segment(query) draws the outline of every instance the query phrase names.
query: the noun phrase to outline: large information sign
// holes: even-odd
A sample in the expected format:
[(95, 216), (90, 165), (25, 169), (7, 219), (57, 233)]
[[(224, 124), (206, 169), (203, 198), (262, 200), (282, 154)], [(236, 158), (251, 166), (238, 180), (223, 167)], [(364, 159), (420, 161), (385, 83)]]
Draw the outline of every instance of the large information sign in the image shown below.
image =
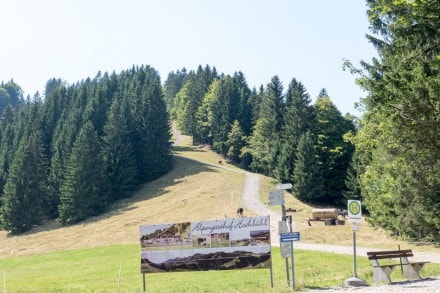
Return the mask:
[(231, 218), (209, 221), (188, 222), (169, 224), (140, 226), (141, 260), (141, 273), (147, 273), (185, 271), (223, 270), (234, 269), (271, 268), (270, 223), (269, 215), (263, 217)]

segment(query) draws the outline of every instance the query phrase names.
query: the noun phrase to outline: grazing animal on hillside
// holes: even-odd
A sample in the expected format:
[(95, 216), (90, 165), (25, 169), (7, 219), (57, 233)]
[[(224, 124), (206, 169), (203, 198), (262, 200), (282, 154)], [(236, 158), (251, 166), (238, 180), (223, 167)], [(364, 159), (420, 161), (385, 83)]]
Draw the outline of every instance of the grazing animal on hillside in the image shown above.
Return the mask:
[(243, 208), (239, 207), (237, 210), (237, 216), (242, 217), (243, 215)]

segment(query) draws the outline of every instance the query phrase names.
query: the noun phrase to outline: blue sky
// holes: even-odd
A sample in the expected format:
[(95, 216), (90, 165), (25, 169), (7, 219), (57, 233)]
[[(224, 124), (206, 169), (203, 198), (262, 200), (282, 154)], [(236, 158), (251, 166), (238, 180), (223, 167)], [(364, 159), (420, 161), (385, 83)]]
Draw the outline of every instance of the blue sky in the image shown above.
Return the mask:
[(164, 82), (168, 73), (184, 67), (190, 70), (207, 64), (228, 75), (242, 70), (250, 87), (266, 85), (274, 75), (278, 75), (286, 89), (293, 77), (303, 83), (314, 101), (321, 88), (326, 88), (333, 102), (343, 114), (347, 112), (358, 115), (353, 104), (365, 95), (354, 82), (354, 76), (342, 69), (343, 59), (348, 59), (356, 66), (362, 60), (369, 61), (377, 54), (364, 36), (369, 33), (365, 2), (361, 0), (223, 0), (219, 1), (203, 0), (8, 0), (2, 0), (0, 23), (1, 35), (0, 56), (0, 80), (7, 81), (13, 79), (31, 96), (37, 91), (42, 91), (47, 80), (51, 78), (60, 78), (70, 83), (96, 76), (98, 71), (119, 72), (135, 65), (149, 65), (158, 70)]

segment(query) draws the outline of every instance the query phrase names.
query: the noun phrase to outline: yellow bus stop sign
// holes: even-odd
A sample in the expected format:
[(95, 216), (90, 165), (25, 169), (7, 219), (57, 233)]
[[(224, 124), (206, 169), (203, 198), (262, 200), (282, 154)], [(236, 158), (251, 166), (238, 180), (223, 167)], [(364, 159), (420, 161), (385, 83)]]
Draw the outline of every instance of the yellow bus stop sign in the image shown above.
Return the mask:
[(359, 223), (361, 222), (361, 201), (357, 200), (348, 200), (348, 222)]

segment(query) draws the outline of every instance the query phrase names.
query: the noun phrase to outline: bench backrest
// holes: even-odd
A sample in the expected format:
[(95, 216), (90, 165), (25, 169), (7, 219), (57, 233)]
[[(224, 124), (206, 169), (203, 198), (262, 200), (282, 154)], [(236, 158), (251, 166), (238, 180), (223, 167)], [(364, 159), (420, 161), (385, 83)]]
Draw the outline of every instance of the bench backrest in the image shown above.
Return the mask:
[(395, 250), (393, 251), (381, 251), (371, 252), (367, 252), (368, 259), (371, 260), (384, 259), (397, 258), (412, 257), (413, 255), (412, 250)]

